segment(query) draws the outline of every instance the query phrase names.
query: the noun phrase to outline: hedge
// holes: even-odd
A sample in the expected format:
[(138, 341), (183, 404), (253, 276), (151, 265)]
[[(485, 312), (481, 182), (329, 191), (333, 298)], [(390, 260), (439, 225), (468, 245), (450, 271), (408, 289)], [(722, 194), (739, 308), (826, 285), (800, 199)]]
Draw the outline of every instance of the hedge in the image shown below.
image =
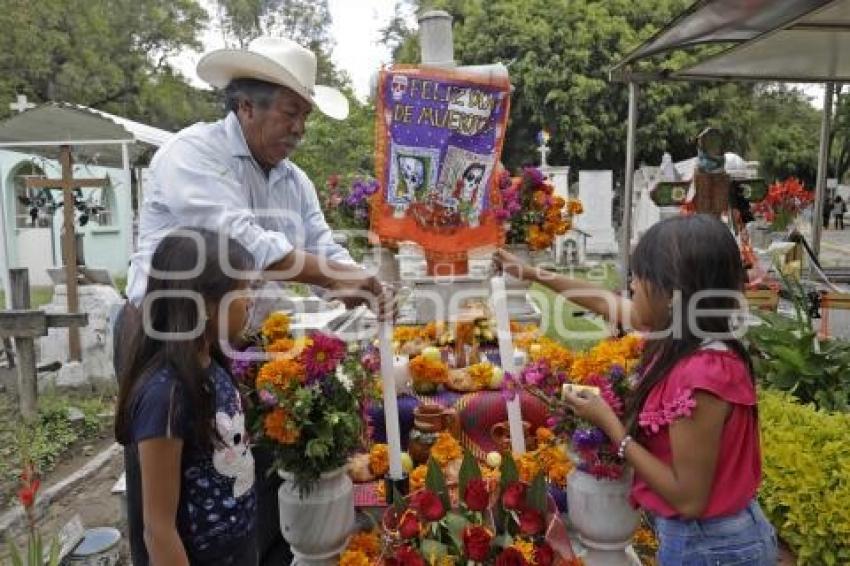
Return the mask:
[(781, 392), (766, 390), (760, 394), (759, 414), (762, 437), (763, 465), (763, 481), (759, 497), (762, 507), (781, 537), (798, 557), (798, 563), (823, 565), (850, 564), (850, 436), (850, 414), (824, 412), (795, 402), (791, 396)]

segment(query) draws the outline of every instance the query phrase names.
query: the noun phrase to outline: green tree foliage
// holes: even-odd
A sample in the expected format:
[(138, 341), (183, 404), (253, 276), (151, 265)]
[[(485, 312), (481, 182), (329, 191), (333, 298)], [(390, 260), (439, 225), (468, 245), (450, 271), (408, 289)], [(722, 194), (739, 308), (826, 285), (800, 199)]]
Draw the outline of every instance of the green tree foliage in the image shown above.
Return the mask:
[(326, 117), (316, 110), (312, 113), (306, 128), (305, 138), (293, 155), (293, 161), (303, 169), (318, 188), (324, 185), (331, 175), (347, 175), (370, 176), (374, 174), (374, 105), (370, 102), (364, 104), (358, 101), (349, 90), (345, 89), (350, 105), (350, 114), (343, 123)]
[[(200, 48), (197, 38), (206, 21), (206, 13), (196, 0), (58, 0), (0, 0), (0, 75), (0, 100), (11, 100), (17, 92), (25, 94), (34, 102), (53, 100), (68, 101), (118, 113), (159, 126), (175, 128), (209, 115), (215, 109), (210, 95), (200, 95), (169, 67), (168, 58), (186, 48)], [(0, 118), (11, 112), (6, 104), (0, 104)]]
[[(625, 86), (608, 81), (608, 71), (619, 59), (659, 29), (689, 4), (686, 0), (605, 0), (438, 0), (420, 3), (420, 7), (436, 7), (449, 11), (455, 18), (455, 59), (462, 64), (480, 64), (500, 61), (508, 65), (515, 90), (505, 153), (506, 162), (512, 166), (537, 159), (534, 143), (534, 134), (545, 126), (553, 133), (551, 163), (568, 162), (575, 168), (608, 168), (622, 172), (625, 156), (627, 93)], [(639, 104), (638, 161), (657, 163), (663, 151), (671, 152), (675, 160), (694, 156), (694, 136), (710, 124), (723, 131), (730, 151), (746, 152), (752, 117), (751, 99), (754, 87), (740, 84), (654, 83), (643, 87)], [(399, 60), (410, 61), (416, 39), (410, 34), (396, 50)], [(679, 53), (671, 63), (683, 65), (691, 56)]]
[(837, 101), (835, 109), (835, 115), (830, 143), (831, 151), (831, 175), (845, 182), (850, 182), (850, 85), (836, 85)]

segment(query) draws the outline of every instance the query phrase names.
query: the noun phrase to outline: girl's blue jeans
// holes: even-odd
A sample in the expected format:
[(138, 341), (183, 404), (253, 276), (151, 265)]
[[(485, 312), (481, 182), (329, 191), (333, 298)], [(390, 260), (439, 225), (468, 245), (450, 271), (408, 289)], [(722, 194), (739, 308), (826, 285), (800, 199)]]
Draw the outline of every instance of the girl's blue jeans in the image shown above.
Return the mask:
[(758, 503), (754, 499), (745, 509), (734, 515), (702, 520), (688, 520), (654, 517), (654, 525), (659, 542), (658, 561), (660, 566), (776, 566), (778, 550), (775, 531), (764, 515)]

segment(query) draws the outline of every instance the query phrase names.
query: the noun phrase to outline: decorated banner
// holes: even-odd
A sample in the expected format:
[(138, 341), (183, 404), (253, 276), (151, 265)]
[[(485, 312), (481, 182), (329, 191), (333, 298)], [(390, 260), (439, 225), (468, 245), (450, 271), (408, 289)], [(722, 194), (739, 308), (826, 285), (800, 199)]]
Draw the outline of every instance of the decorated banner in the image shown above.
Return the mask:
[(470, 249), (501, 244), (504, 231), (492, 212), (499, 198), (495, 172), (499, 166), (510, 103), (510, 83), (504, 67), (494, 65), (490, 73), (405, 66), (396, 66), (380, 72), (376, 124), (376, 175), (382, 188), (372, 209), (371, 228), (383, 242), (391, 244), (402, 241), (413, 241), (422, 246), (430, 260), (445, 261), (465, 260)]

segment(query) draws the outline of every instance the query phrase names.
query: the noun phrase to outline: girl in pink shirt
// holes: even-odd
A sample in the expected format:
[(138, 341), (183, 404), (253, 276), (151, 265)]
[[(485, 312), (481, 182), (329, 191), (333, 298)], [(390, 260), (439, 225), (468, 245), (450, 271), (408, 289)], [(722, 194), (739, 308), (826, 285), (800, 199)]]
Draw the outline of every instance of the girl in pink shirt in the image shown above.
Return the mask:
[(655, 225), (642, 238), (633, 254), (632, 300), (627, 299), (587, 282), (563, 277), (525, 265), (506, 252), (500, 251), (497, 259), (509, 274), (540, 282), (586, 308), (607, 317), (613, 323), (647, 332), (641, 373), (624, 423), (600, 397), (584, 394), (565, 397), (576, 415), (600, 427), (635, 471), (632, 502), (652, 515), (659, 542), (658, 561), (663, 566), (743, 565), (764, 566), (776, 564), (777, 548), (774, 530), (764, 516), (755, 498), (762, 475), (754, 378), (750, 361), (733, 328), (731, 314), (740, 310), (745, 277), (738, 247), (728, 228), (714, 217), (700, 215), (668, 219)]

